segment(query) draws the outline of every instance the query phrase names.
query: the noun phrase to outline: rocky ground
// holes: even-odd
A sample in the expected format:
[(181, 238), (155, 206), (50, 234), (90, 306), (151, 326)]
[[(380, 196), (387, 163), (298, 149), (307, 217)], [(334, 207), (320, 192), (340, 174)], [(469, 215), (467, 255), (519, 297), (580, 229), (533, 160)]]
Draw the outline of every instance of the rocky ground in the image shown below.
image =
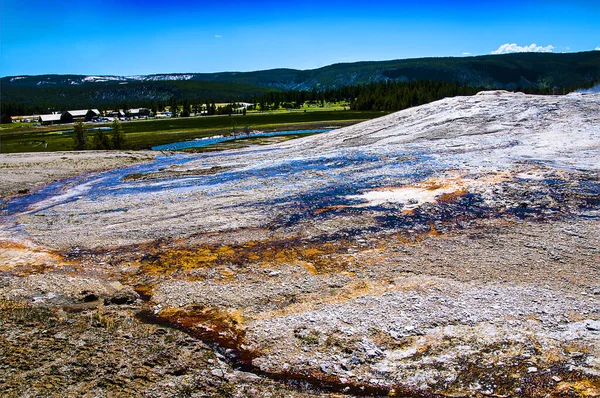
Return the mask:
[(0, 154), (0, 198), (5, 198), (16, 195), (23, 195), (50, 183), (76, 176), (86, 172), (98, 171), (127, 166), (134, 163), (149, 161), (155, 158), (156, 154), (151, 152), (83, 151), (77, 152), (28, 153), (10, 154)]
[(5, 203), (0, 224), (0, 315), (2, 371), (0, 388), (13, 396), (66, 395), (99, 396), (299, 396), (322, 395), (471, 396), (600, 396), (600, 114), (600, 96), (590, 95), (539, 97), (490, 91), (473, 97), (451, 98), (325, 134), (270, 146), (207, 154), (160, 157), (150, 163), (77, 178)]

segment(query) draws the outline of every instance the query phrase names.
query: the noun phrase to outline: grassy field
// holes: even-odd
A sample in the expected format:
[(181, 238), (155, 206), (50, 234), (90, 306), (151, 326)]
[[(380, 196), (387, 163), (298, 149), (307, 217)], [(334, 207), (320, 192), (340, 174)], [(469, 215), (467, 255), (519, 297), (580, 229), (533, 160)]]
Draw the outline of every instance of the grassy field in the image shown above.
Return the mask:
[[(246, 115), (199, 117), (124, 122), (123, 127), (129, 149), (144, 149), (152, 146), (218, 134), (231, 134), (234, 129), (239, 132), (246, 129), (271, 131), (282, 130), (307, 129), (320, 127), (343, 126), (378, 117), (385, 114), (381, 112), (366, 112), (335, 110), (297, 112), (250, 113)], [(72, 150), (74, 146), (73, 135), (73, 125), (66, 125), (39, 127), (28, 125), (19, 126), (14, 124), (0, 128), (0, 152), (5, 153)], [(109, 126), (101, 124), (88, 124), (89, 128)], [(88, 131), (89, 138), (93, 135), (95, 131)]]

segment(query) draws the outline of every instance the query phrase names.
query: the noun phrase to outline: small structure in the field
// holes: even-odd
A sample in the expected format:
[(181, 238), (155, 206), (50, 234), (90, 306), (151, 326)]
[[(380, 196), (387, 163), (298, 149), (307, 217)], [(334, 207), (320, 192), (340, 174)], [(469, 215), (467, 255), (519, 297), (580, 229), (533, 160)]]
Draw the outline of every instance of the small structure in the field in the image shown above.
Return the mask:
[(100, 112), (96, 109), (91, 109), (87, 110), (72, 110), (64, 112), (61, 119), (63, 123), (70, 123), (81, 120), (84, 121), (90, 121), (100, 116)]
[(128, 115), (131, 117), (140, 117), (149, 116), (150, 112), (151, 111), (147, 108), (133, 108), (128, 111)]
[(55, 114), (50, 114), (40, 115), (39, 118), (39, 123), (43, 125), (50, 125), (63, 123), (61, 121), (62, 116), (59, 112)]
[(12, 116), (12, 122), (15, 123), (26, 123), (38, 121), (38, 116), (32, 115), (28, 115), (30, 116)]
[(106, 115), (108, 117), (116, 118), (120, 118), (125, 117), (125, 114), (123, 110), (121, 109), (117, 109), (119, 110), (115, 110), (107, 112)]

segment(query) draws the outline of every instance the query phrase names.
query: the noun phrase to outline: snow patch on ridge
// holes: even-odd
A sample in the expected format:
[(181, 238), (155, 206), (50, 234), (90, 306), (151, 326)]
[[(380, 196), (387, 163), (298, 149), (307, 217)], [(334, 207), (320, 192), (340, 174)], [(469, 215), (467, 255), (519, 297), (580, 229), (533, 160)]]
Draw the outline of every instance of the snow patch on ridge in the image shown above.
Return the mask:
[(115, 81), (119, 81), (126, 80), (122, 77), (114, 76), (88, 76), (84, 78), (83, 77), (82, 82), (88, 82), (92, 83), (101, 82)]

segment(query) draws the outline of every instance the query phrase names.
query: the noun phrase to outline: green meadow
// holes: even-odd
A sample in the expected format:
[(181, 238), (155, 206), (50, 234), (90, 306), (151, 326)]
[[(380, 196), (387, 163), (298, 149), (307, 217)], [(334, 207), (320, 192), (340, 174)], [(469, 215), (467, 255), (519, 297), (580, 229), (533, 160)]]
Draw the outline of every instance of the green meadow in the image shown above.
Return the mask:
[[(174, 118), (130, 121), (122, 123), (128, 148), (134, 150), (147, 149), (153, 146), (219, 134), (257, 130), (271, 131), (321, 128), (345, 126), (385, 115), (385, 113), (376, 111), (317, 110), (305, 112), (297, 111), (262, 113), (249, 113), (245, 115), (192, 117), (188, 118)], [(67, 151), (74, 149), (73, 125), (37, 126), (30, 124), (14, 124), (0, 127), (0, 153), (55, 151)], [(90, 140), (94, 133), (93, 128), (110, 126), (110, 124), (85, 124), (88, 129), (87, 135)]]

